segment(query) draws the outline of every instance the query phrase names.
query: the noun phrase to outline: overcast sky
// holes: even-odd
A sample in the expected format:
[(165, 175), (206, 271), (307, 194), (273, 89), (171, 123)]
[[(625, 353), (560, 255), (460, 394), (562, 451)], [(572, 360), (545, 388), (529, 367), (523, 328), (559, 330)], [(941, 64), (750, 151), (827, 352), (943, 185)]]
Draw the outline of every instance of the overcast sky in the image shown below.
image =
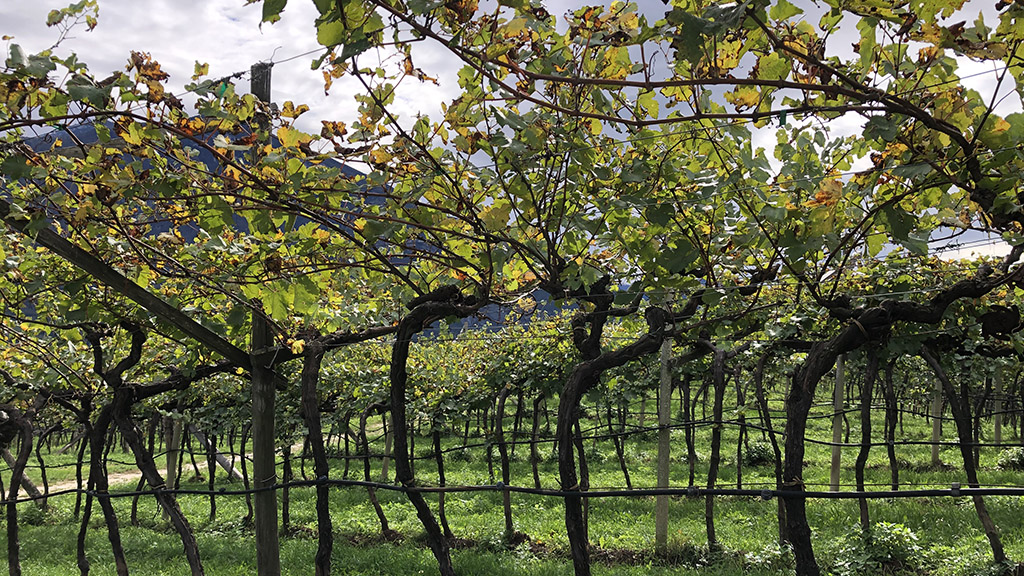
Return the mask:
[[(289, 100), (310, 105), (312, 110), (302, 127), (318, 132), (319, 119), (349, 120), (355, 107), (351, 97), (353, 88), (341, 83), (335, 85), (329, 98), (324, 95), (322, 74), (309, 66), (315, 54), (285, 60), (317, 49), (314, 22), (317, 12), (311, 0), (291, 0), (279, 22), (260, 26), (262, 4), (245, 5), (244, 0), (100, 0), (99, 26), (89, 33), (81, 26), (57, 50), (62, 53), (76, 52), (98, 79), (115, 70), (123, 70), (132, 50), (143, 51), (151, 54), (171, 76), (168, 87), (171, 92), (180, 93), (189, 81), (196, 61), (210, 64), (209, 77), (217, 78), (246, 70), (257, 61), (273, 61), (273, 98), (277, 103)], [(45, 25), (48, 11), (68, 5), (68, 0), (0, 0), (0, 34), (15, 37), (7, 43), (18, 43), (30, 54), (51, 46), (59, 32)], [(451, 98), (457, 85), (442, 87), (416, 82), (415, 97), (405, 95), (395, 109), (411, 116), (415, 111), (434, 112), (444, 97)], [(248, 90), (248, 76), (237, 82), (244, 91)], [(423, 60), (418, 66), (425, 68), (440, 64)]]
[[(260, 25), (262, 4), (245, 5), (244, 0), (100, 0), (99, 26), (90, 33), (82, 26), (58, 49), (64, 53), (75, 51), (99, 79), (124, 66), (132, 50), (149, 52), (171, 75), (169, 90), (178, 94), (191, 77), (195, 61), (210, 63), (210, 76), (216, 78), (246, 70), (257, 61), (273, 61), (273, 100), (280, 102), (287, 100), (312, 106), (306, 128), (312, 128), (320, 119), (349, 120), (354, 108), (351, 97), (356, 85), (340, 84), (325, 98), (321, 73), (310, 69), (311, 55), (285, 60), (318, 49), (313, 22), (317, 14), (312, 0), (290, 0), (279, 23)], [(440, 76), (441, 86), (406, 79), (395, 109), (408, 119), (417, 112), (437, 114), (441, 102), (457, 95), (458, 87), (453, 78), (461, 65), (442, 49), (423, 44), (416, 47), (416, 65), (431, 74)], [(66, 6), (70, 0), (0, 0), (0, 35), (9, 35), (29, 53), (45, 49), (56, 40), (58, 30), (44, 26), (48, 11)], [(956, 19), (974, 22), (979, 10), (985, 10), (989, 26), (995, 26), (996, 16), (991, 0), (972, 0)], [(641, 0), (640, 9), (652, 22), (663, 15), (665, 8), (660, 0)], [(852, 52), (849, 47), (857, 40), (856, 31), (851, 29), (829, 43), (836, 50)], [(968, 86), (984, 91), (992, 85), (993, 74), (964, 80)], [(547, 2), (553, 14), (559, 15), (583, 2), (560, 1)], [(965, 62), (964, 75), (990, 70), (992, 66)], [(805, 0), (808, 13), (815, 21), (823, 9)], [(247, 90), (248, 77), (238, 82)]]
[[(210, 64), (209, 77), (217, 78), (248, 70), (255, 61), (275, 61), (273, 72), (273, 99), (277, 102), (292, 101), (309, 105), (312, 110), (300, 119), (300, 128), (316, 133), (321, 119), (353, 121), (355, 105), (351, 95), (360, 88), (353, 79), (336, 83), (328, 97), (324, 95), (322, 74), (309, 66), (315, 55), (302, 55), (317, 50), (314, 22), (317, 13), (312, 0), (290, 0), (279, 22), (260, 26), (262, 4), (245, 5), (244, 0), (100, 0), (99, 25), (90, 33), (81, 25), (57, 50), (63, 54), (76, 52), (98, 79), (123, 69), (132, 50), (149, 52), (171, 76), (167, 89), (179, 95), (190, 78), (196, 61)], [(415, 65), (440, 79), (440, 86), (405, 78), (393, 109), (408, 122), (419, 112), (439, 117), (441, 104), (454, 98), (459, 91), (455, 77), (461, 65), (444, 49), (417, 45)], [(0, 0), (0, 35), (14, 36), (4, 44), (18, 43), (30, 54), (53, 45), (59, 30), (45, 26), (48, 11), (67, 6), (70, 0)], [(963, 83), (989, 97), (994, 89), (993, 65), (961, 61)], [(990, 0), (973, 0), (948, 22), (963, 20), (973, 24), (980, 10), (989, 26), (995, 27), (998, 17)], [(652, 22), (663, 15), (665, 8), (660, 0), (640, 0), (640, 10)], [(859, 39), (852, 26), (829, 44), (838, 50), (848, 50)], [(857, 133), (863, 119), (852, 117), (840, 119), (831, 129), (841, 133)], [(552, 13), (558, 15), (585, 3), (560, 0), (547, 3)], [(753, 138), (755, 145), (770, 148), (776, 136), (764, 130)], [(1006, 98), (998, 111), (1002, 114), (1020, 111), (1019, 98)], [(815, 7), (812, 0), (802, 0), (809, 14), (818, 14), (823, 8)], [(248, 76), (236, 81), (243, 92), (248, 90)]]

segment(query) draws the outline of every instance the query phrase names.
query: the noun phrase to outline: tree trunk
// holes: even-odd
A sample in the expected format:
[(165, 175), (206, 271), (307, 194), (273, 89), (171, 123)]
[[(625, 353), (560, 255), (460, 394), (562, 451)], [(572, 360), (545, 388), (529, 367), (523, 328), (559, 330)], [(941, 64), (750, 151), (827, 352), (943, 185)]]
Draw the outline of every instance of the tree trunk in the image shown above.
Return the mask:
[(843, 443), (842, 432), (845, 402), (844, 398), (845, 388), (845, 356), (840, 355), (835, 366), (835, 383), (833, 391), (832, 445), (831, 450), (830, 491), (838, 491), (840, 487), (841, 463), (842, 448), (839, 444)]
[[(969, 486), (976, 489), (980, 486), (971, 445), (971, 418), (969, 410), (969, 390), (966, 383), (962, 384), (962, 398), (957, 396), (952, 384), (937, 358), (927, 346), (923, 346), (921, 352), (922, 356), (932, 369), (943, 386), (958, 432), (960, 449)], [(988, 512), (982, 496), (975, 494), (972, 498), (978, 516), (989, 542), (995, 563), (1006, 563), (1007, 559), (998, 530)]]
[(217, 440), (215, 436), (211, 436), (202, 440), (209, 440), (205, 443), (200, 439), (200, 443), (206, 445), (206, 452), (208, 473), (207, 486), (209, 493), (209, 522), (214, 522), (216, 518), (216, 497), (214, 493), (217, 461), (216, 457), (218, 454), (216, 448)]
[(108, 404), (102, 408), (96, 421), (89, 431), (90, 464), (89, 468), (90, 482), (98, 500), (107, 527), (108, 535), (115, 563), (115, 569), (118, 576), (128, 576), (128, 568), (121, 540), (118, 519), (109, 498), (107, 474), (105, 463), (102, 458), (105, 451), (105, 441), (111, 422), (112, 407)]
[(342, 474), (342, 478), (348, 479), (349, 475), (351, 458), (350, 440), (350, 427), (352, 414), (351, 410), (346, 410), (342, 419), (342, 430), (341, 434), (343, 438), (343, 443), (344, 465)]
[[(764, 390), (763, 382), (765, 365), (772, 352), (768, 351), (760, 357), (754, 371), (755, 393), (760, 409), (764, 426), (767, 430), (769, 439), (774, 453), (774, 460), (773, 464), (776, 483), (776, 488), (781, 490), (783, 482), (783, 460), (776, 432), (772, 423), (769, 407)], [(780, 546), (789, 540), (786, 535), (786, 512), (785, 501), (781, 498), (777, 498), (778, 540)]]
[(696, 453), (695, 444), (695, 430), (694, 426), (695, 412), (691, 396), (691, 375), (684, 375), (680, 386), (682, 391), (685, 417), (684, 420), (684, 435), (687, 452), (688, 476), (688, 486), (695, 486)]
[[(609, 434), (612, 438), (615, 449), (618, 462), (624, 478), (627, 489), (632, 489), (632, 484), (624, 453), (624, 437), (616, 427), (615, 424), (619, 419), (614, 416), (615, 411), (613, 407), (612, 403), (609, 399), (606, 403), (607, 426)], [(622, 410), (620, 405), (618, 413)]]
[[(436, 317), (434, 310), (439, 305), (447, 312), (452, 306), (437, 302), (428, 302), (418, 306), (400, 322), (392, 352), (390, 375), (391, 391), (390, 395), (395, 466), (397, 479), (402, 486), (412, 488), (416, 486), (411, 465), (408, 445), (407, 404), (406, 392), (408, 381), (407, 365), (411, 340), (413, 336), (423, 330), (426, 319)], [(414, 507), (427, 535), (428, 543), (437, 562), (441, 576), (455, 576), (451, 561), (449, 543), (420, 491), (407, 491), (407, 496)]]
[[(993, 378), (985, 378), (985, 384), (981, 398), (977, 400), (975, 407), (972, 424), (973, 428), (973, 441), (974, 445), (973, 450), (974, 464), (975, 468), (980, 467), (980, 443), (982, 439), (981, 432), (981, 425), (985, 409), (992, 393), (993, 385)], [(970, 403), (965, 395), (965, 405), (969, 409)]]
[(291, 530), (290, 523), (290, 487), (289, 485), (293, 478), (292, 462), (290, 440), (286, 439), (286, 442), (282, 449), (282, 471), (281, 524), (281, 530), (285, 535), (290, 534)]
[(389, 425), (388, 412), (381, 411), (382, 423), (382, 427), (385, 442), (384, 451), (382, 458), (380, 482), (385, 483), (392, 483), (389, 469), (392, 452), (394, 432), (393, 425)]
[(510, 472), (509, 453), (505, 442), (504, 427), (505, 406), (511, 387), (507, 384), (499, 394), (495, 416), (495, 428), (500, 458), (502, 482), (505, 488), (502, 492), (502, 498), (505, 526), (504, 539), (506, 543), (512, 542), (515, 531), (512, 515), (510, 493), (507, 487), (510, 485)]
[[(368, 483), (372, 483), (369, 442), (367, 436), (367, 420), (370, 413), (374, 408), (380, 408), (379, 405), (374, 404), (365, 408), (360, 417), (359, 432), (359, 440), (363, 457), (364, 481)], [(368, 496), (374, 509), (380, 523), (382, 536), (386, 538), (390, 537), (392, 533), (389, 527), (387, 519), (376, 495), (376, 489), (372, 486), (367, 486)]]
[[(439, 487), (446, 487), (446, 480), (443, 455), (441, 447), (441, 437), (438, 423), (432, 431), (432, 440), (435, 459), (439, 480)], [(447, 521), (445, 509), (445, 491), (438, 492), (438, 516), (445, 537), (450, 539), (454, 537)]]
[(897, 422), (897, 409), (896, 396), (894, 388), (893, 371), (895, 359), (887, 364), (885, 372), (885, 404), (886, 408), (885, 427), (885, 439), (891, 478), (891, 490), (899, 490), (899, 465), (895, 453), (895, 438)]
[(575, 493), (564, 498), (567, 533), (576, 576), (589, 576), (590, 572), (588, 541), (584, 519), (582, 498), (580, 481), (577, 474), (574, 452), (574, 428), (578, 423), (580, 401), (586, 392), (597, 384), (602, 373), (606, 370), (620, 366), (656, 351), (661, 344), (663, 333), (659, 330), (643, 336), (628, 346), (609, 352), (598, 354), (576, 366), (570, 374), (560, 396), (555, 435), (558, 449), (559, 477), (562, 491)]
[[(582, 432), (579, 420), (574, 423), (574, 434), (573, 439), (576, 450), (579, 463), (579, 490), (584, 493), (588, 491), (590, 486), (589, 481), (589, 469), (583, 439)], [(589, 521), (590, 499), (584, 495), (582, 499), (582, 506), (583, 530), (585, 534), (589, 534)]]
[(320, 342), (313, 340), (307, 346), (304, 364), (301, 375), (301, 412), (307, 428), (307, 437), (314, 462), (314, 472), (317, 480), (316, 491), (316, 502), (318, 546), (314, 561), (314, 576), (329, 576), (331, 569), (331, 556), (333, 548), (333, 529), (329, 505), (329, 464), (323, 438), (319, 396), (317, 388), (324, 351)]
[[(74, 518), (78, 519), (80, 515), (83, 497), (83, 489), (89, 481), (83, 477), (83, 466), (85, 462), (85, 453), (89, 444), (88, 432), (84, 432), (80, 440), (80, 445), (76, 462), (76, 486), (77, 488)], [(84, 569), (87, 573), (88, 568)]]
[(742, 489), (743, 457), (743, 448), (746, 444), (747, 436), (745, 413), (745, 392), (741, 377), (741, 367), (737, 366), (735, 370), (734, 379), (737, 402), (738, 414), (737, 418), (738, 426), (738, 432), (736, 452), (736, 489)]
[[(725, 369), (726, 351), (716, 349), (713, 358), (712, 371), (714, 395), (713, 402), (713, 417), (714, 423), (712, 428), (711, 449), (707, 482), (707, 487), (710, 491), (716, 487), (721, 455), (721, 438), (724, 396), (726, 388)], [(714, 550), (718, 549), (714, 519), (714, 497), (708, 494), (705, 498), (705, 525), (709, 549)]]
[(242, 474), (234, 467), (233, 463), (222, 453), (216, 450), (216, 444), (213, 438), (209, 437), (205, 434), (193, 424), (189, 424), (188, 430), (192, 437), (196, 439), (221, 468), (227, 472), (229, 476), (229, 480), (242, 480)]
[[(25, 490), (29, 497), (34, 499), (36, 506), (44, 510), (47, 508), (45, 496), (31, 480), (22, 473), (20, 481), (21, 489)], [(17, 465), (17, 458), (11, 454), (7, 448), (0, 450), (0, 455), (6, 464), (13, 470)], [(45, 466), (41, 464), (40, 469), (45, 486), (46, 480)], [(38, 449), (41, 444), (36, 446), (36, 451), (38, 456)], [(27, 467), (27, 460), (23, 467)]]
[(152, 455), (146, 448), (141, 435), (130, 418), (129, 411), (132, 405), (127, 401), (115, 399), (116, 404), (114, 418), (123, 437), (134, 454), (138, 467), (152, 490), (156, 491), (156, 499), (178, 533), (182, 543), (186, 558), (189, 564), (192, 576), (201, 576), (205, 573), (202, 565), (196, 540), (189, 523), (179, 506), (173, 494), (166, 491), (167, 486), (164, 479), (160, 475)]
[[(861, 429), (861, 444), (855, 465), (856, 489), (861, 492), (865, 491), (865, 467), (869, 455), (871, 440), (871, 406), (874, 384), (877, 377), (879, 363), (878, 351), (872, 347), (867, 350), (867, 366), (864, 381), (861, 387), (860, 407)], [(870, 522), (867, 498), (861, 497), (859, 501), (859, 506), (861, 529), (866, 533), (870, 528)]]
[(17, 505), (16, 501), (24, 476), (24, 470), (32, 453), (33, 439), (33, 429), (30, 421), (14, 408), (10, 406), (4, 406), (3, 410), (18, 429), (20, 440), (20, 447), (12, 468), (6, 511), (7, 531), (7, 547), (9, 572), (11, 576), (21, 576), (19, 529)]
[(254, 511), (252, 495), (250, 491), (250, 476), (248, 473), (246, 451), (246, 445), (248, 442), (249, 431), (251, 428), (251, 424), (244, 424), (240, 436), (240, 443), (239, 458), (241, 471), (243, 478), (243, 487), (245, 491), (245, 500), (247, 508), (247, 514), (243, 520), (244, 524), (251, 525), (254, 517)]

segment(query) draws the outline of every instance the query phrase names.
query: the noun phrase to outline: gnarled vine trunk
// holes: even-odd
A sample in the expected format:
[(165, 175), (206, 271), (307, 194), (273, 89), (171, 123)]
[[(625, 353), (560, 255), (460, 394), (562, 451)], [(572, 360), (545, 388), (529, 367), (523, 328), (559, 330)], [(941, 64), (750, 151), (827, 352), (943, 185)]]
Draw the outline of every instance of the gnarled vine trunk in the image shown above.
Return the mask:
[[(958, 434), (958, 442), (963, 460), (965, 474), (968, 480), (968, 485), (972, 488), (980, 488), (972, 444), (971, 415), (969, 409), (969, 396), (966, 384), (962, 387), (962, 395), (957, 395), (952, 383), (936, 356), (927, 346), (922, 346), (921, 354), (935, 373), (936, 377), (941, 381), (954, 419)], [(1007, 558), (998, 530), (987, 510), (983, 497), (979, 495), (973, 495), (972, 500), (993, 554), (993, 558), (996, 563), (1006, 562)]]

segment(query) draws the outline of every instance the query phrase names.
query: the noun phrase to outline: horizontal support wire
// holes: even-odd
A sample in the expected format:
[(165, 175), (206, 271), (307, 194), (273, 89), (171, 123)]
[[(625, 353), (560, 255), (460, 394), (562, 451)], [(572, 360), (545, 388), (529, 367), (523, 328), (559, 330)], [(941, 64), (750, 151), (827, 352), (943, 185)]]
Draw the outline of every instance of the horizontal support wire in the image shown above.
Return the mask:
[[(703, 419), (660, 426), (639, 426), (629, 425), (631, 429), (622, 432), (584, 435), (579, 438), (585, 441), (621, 438), (658, 431), (662, 429), (675, 430), (722, 426), (742, 427), (753, 430), (769, 433), (773, 431), (752, 421)], [(952, 447), (957, 446), (1011, 448), (1024, 445), (1005, 442), (963, 442), (952, 440), (902, 440), (890, 442), (884, 441), (873, 442), (865, 444), (860, 442), (835, 442), (807, 437), (805, 443), (831, 447), (852, 448), (864, 446), (872, 447), (895, 446), (933, 446)], [(495, 447), (501, 443), (494, 441), (484, 441), (442, 449), (441, 454), (454, 453), (469, 449)], [(549, 444), (555, 441), (555, 437), (543, 437), (535, 441), (531, 439), (507, 440), (503, 443), (507, 446), (518, 445)], [(252, 455), (218, 451), (219, 455), (252, 461)], [(333, 459), (363, 460), (368, 456), (364, 454), (353, 454), (348, 456), (334, 455)], [(208, 455), (206, 451), (187, 450), (182, 448), (176, 451), (195, 457)], [(426, 460), (436, 458), (436, 453), (432, 452), (411, 457), (412, 460)], [(45, 464), (46, 468), (64, 468), (76, 466), (76, 462), (75, 463)], [(836, 415), (859, 411), (859, 409), (849, 409), (817, 417), (824, 418), (831, 418)], [(115, 459), (107, 459), (108, 463), (132, 466), (136, 463)], [(371, 453), (368, 458), (377, 459), (393, 456), (381, 453)], [(154, 459), (162, 458), (167, 455), (167, 451), (152, 454)], [(37, 464), (26, 463), (26, 469), (37, 469), (43, 467)], [(774, 430), (775, 434), (781, 438), (786, 436), (785, 430)], [(10, 466), (2, 465), (0, 471), (10, 471)], [(594, 426), (587, 431), (595, 430), (606, 426)]]
[(554, 498), (615, 498), (619, 497), (636, 498), (657, 496), (718, 497), (753, 497), (769, 500), (773, 498), (794, 499), (876, 499), (938, 497), (993, 496), (997, 495), (1024, 497), (1024, 487), (994, 487), (962, 488), (957, 482), (945, 489), (883, 490), (861, 491), (810, 491), (798, 489), (756, 489), (704, 488), (693, 486), (678, 488), (652, 488), (580, 491), (572, 490), (543, 489), (497, 484), (434, 487), (430, 486), (406, 486), (377, 482), (323, 478), (287, 482), (259, 488), (232, 490), (165, 489), (115, 492), (80, 489), (69, 489), (42, 495), (11, 500), (0, 500), (0, 505), (18, 504), (70, 494), (80, 493), (100, 498), (121, 498), (164, 495), (225, 496), (249, 495), (288, 488), (328, 486), (335, 487), (359, 487), (405, 493), (441, 493), (510, 492)]

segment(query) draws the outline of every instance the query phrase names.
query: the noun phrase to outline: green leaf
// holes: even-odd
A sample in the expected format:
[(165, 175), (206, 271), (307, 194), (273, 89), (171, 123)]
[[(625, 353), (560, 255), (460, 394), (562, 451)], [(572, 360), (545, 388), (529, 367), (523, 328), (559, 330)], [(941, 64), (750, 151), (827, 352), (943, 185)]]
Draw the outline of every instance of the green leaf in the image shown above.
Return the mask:
[(874, 60), (875, 56), (874, 52), (877, 45), (876, 36), (876, 31), (878, 20), (874, 18), (863, 18), (858, 21), (856, 26), (860, 32), (859, 55), (865, 73), (869, 70)]
[(781, 80), (785, 78), (790, 74), (792, 67), (791, 61), (775, 52), (772, 52), (761, 56), (758, 60), (756, 69), (758, 78), (765, 80)]
[(765, 205), (761, 210), (760, 215), (769, 221), (776, 222), (780, 222), (784, 221), (788, 213), (787, 209), (784, 207), (769, 205)]
[(876, 257), (881, 251), (886, 244), (887, 236), (882, 233), (872, 233), (867, 236), (867, 244), (869, 256)]
[(662, 251), (659, 261), (670, 273), (676, 274), (681, 273), (688, 269), (697, 260), (697, 253), (689, 242), (682, 240), (674, 247)]
[(264, 0), (263, 5), (262, 21), (274, 23), (280, 19), (280, 15), (286, 6), (288, 0)]
[(771, 8), (769, 15), (773, 20), (782, 21), (803, 13), (803, 10), (786, 0), (778, 0), (777, 4)]
[(509, 7), (518, 10), (525, 10), (529, 8), (530, 4), (528, 0), (499, 0), (499, 5)]
[(833, 9), (830, 11), (825, 13), (821, 18), (819, 22), (819, 26), (823, 31), (830, 32), (839, 24), (843, 17), (843, 12), (837, 9)]
[(648, 117), (657, 118), (659, 113), (659, 105), (654, 91), (645, 91), (638, 96), (637, 101), (638, 106), (647, 113)]
[(274, 320), (283, 320), (288, 317), (290, 305), (293, 300), (293, 294), (291, 290), (285, 289), (277, 283), (273, 283), (262, 291), (263, 301), (269, 313)]
[(892, 175), (905, 178), (911, 178), (928, 175), (933, 171), (932, 165), (922, 162), (918, 163), (898, 166), (892, 170)]
[(675, 213), (675, 209), (671, 204), (663, 203), (651, 205), (645, 209), (645, 215), (648, 220), (653, 223), (662, 226), (664, 226), (670, 223)]
[(481, 210), (480, 217), (488, 230), (503, 230), (508, 225), (512, 207), (511, 203), (504, 199), (500, 199), (495, 201), (492, 205)]
[(105, 107), (110, 98), (110, 89), (97, 86), (91, 79), (81, 75), (75, 75), (68, 83), (68, 94), (75, 100), (87, 102), (98, 108)]
[(317, 41), (322, 45), (328, 47), (332, 47), (342, 43), (348, 36), (348, 32), (343, 22), (339, 20), (323, 21), (317, 25)]
[(339, 60), (344, 61), (354, 56), (356, 56), (366, 51), (372, 46), (372, 42), (367, 39), (363, 39), (345, 44), (339, 59)]
[(883, 116), (874, 116), (865, 124), (864, 135), (866, 139), (878, 139), (884, 141), (891, 141), (896, 139), (899, 134), (899, 124), (888, 118)]
[(24, 68), (28, 66), (28, 60), (26, 55), (20, 45), (16, 44), (12, 44), (9, 49), (9, 55), (6, 61), (6, 66), (14, 68)]
[(0, 166), (0, 175), (6, 176), (13, 180), (17, 180), (25, 177), (29, 175), (32, 167), (28, 165), (26, 158), (19, 156), (11, 156), (4, 159)]
[(901, 242), (909, 239), (909, 236), (917, 219), (905, 211), (889, 206), (880, 211), (887, 228), (890, 232), (893, 238)]

